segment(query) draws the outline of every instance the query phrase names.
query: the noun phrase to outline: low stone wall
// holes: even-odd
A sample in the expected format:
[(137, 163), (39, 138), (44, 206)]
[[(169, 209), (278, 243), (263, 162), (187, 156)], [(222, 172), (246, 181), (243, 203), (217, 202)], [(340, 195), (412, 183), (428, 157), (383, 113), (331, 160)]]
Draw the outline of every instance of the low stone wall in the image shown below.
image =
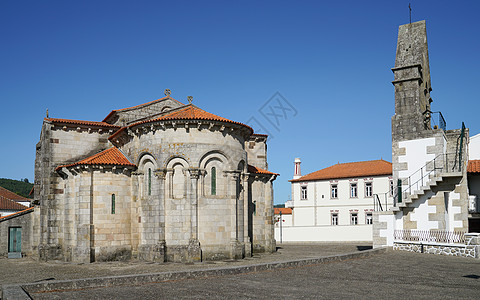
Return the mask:
[(426, 242), (400, 241), (394, 241), (393, 249), (395, 250), (434, 254), (440, 255), (457, 256), (465, 257), (474, 258), (480, 259), (480, 233), (471, 233), (469, 234), (465, 234), (466, 239), (465, 244), (449, 244)]

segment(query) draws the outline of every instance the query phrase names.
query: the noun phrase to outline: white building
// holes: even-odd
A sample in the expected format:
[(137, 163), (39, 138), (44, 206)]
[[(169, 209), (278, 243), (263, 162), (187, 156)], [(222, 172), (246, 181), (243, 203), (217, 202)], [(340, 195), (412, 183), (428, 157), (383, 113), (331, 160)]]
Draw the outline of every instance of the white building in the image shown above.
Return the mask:
[[(300, 164), (300, 159), (296, 158), (294, 179), (290, 180), (292, 184), (292, 200), (290, 204), (293, 209), (291, 226), (283, 226), (282, 231), (283, 241), (372, 241), (372, 225), (374, 209), (385, 210), (393, 205), (392, 190), (393, 186), (392, 173), (392, 163), (382, 160), (377, 160), (337, 164), (301, 177)], [(279, 228), (276, 227), (276, 237), (278, 241)]]

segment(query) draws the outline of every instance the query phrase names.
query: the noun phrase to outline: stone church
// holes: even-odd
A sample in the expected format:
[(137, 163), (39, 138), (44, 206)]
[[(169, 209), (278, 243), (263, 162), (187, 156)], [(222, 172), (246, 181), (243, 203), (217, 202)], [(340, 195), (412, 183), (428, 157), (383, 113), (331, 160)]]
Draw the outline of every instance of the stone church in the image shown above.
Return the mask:
[(111, 111), (102, 122), (44, 118), (39, 142), (36, 147), (34, 199), (36, 206), (30, 215), (31, 223), (23, 249), (42, 260), (60, 260), (78, 262), (87, 262), (136, 258), (148, 261), (188, 262), (205, 260), (236, 259), (251, 256), (253, 252), (275, 252), (273, 220), (273, 182), (279, 174), (268, 171), (266, 135), (255, 134), (251, 127), (207, 112), (194, 105), (190, 96), (187, 106), (169, 96), (171, 91), (165, 90), (166, 97), (136, 106)]

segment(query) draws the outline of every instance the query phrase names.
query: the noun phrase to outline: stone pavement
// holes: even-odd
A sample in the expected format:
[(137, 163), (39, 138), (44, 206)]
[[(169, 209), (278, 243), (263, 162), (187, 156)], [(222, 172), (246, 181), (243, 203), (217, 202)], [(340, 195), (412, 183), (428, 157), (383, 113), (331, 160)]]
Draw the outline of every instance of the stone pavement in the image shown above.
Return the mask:
[(128, 262), (107, 262), (87, 264), (79, 264), (51, 261), (53, 262), (39, 262), (28, 258), (16, 259), (0, 259), (0, 285), (31, 283), (46, 280), (64, 280), (86, 278), (138, 274), (192, 270), (211, 268), (216, 268), (224, 266), (230, 267), (273, 262), (289, 261), (299, 259), (313, 258), (325, 256), (342, 254), (354, 252), (371, 247), (371, 244), (340, 243), (334, 244), (323, 244), (319, 243), (309, 244), (288, 244), (277, 244), (278, 252), (271, 254), (257, 254), (252, 258), (235, 261), (204, 262), (191, 264), (173, 263), (153, 263), (137, 261), (133, 260)]
[(10, 282), (14, 281), (11, 277), (17, 276), (17, 282), (27, 283), (32, 281), (18, 281), (23, 278), (33, 278), (50, 274), (58, 279), (67, 279), (158, 272), (182, 273), (186, 271), (200, 272), (204, 270), (249, 268), (251, 266), (265, 264), (279, 267), (283, 260), (285, 265), (294, 260), (354, 252), (345, 256), (340, 260), (262, 270), (254, 270), (240, 274), (232, 273), (228, 275), (195, 277), (143, 284), (132, 281), (125, 284), (106, 287), (71, 289), (63, 292), (31, 293), (32, 299), (125, 299), (133, 297), (144, 299), (171, 298), (192, 299), (205, 298), (214, 299), (237, 298), (248, 299), (257, 298), (311, 298), (386, 298), (401, 299), (408, 298), (477, 299), (480, 292), (480, 261), (475, 259), (441, 256), (395, 251), (381, 251), (365, 256), (372, 251), (358, 252), (369, 245), (357, 246), (353, 244), (305, 244), (301, 245), (283, 244), (276, 254), (259, 256), (253, 259), (232, 262), (202, 263), (190, 265), (184, 264), (150, 264), (138, 262), (118, 263), (97, 263), (86, 265), (60, 264), (45, 264), (22, 259), (18, 261), (21, 268), (17, 268), (12, 265), (6, 266), (12, 271), (5, 275), (6, 260), (0, 260), (1, 275), (2, 284), (5, 277)]
[(480, 299), (480, 261), (476, 259), (395, 251), (388, 251), (368, 257), (292, 268), (287, 268), (225, 276), (177, 280), (139, 285), (128, 285), (87, 289), (63, 292), (31, 293), (33, 299), (134, 299), (306, 299), (356, 299), (360, 298), (391, 299)]

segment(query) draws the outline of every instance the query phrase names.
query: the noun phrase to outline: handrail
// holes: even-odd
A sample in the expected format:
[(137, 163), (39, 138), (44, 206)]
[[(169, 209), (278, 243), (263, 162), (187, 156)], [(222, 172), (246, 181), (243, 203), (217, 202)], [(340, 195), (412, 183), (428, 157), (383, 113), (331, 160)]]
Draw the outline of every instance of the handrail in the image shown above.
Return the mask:
[[(412, 194), (412, 191), (420, 190), (422, 186), (427, 183), (431, 179), (436, 176), (440, 173), (445, 173), (450, 171), (448, 166), (452, 166), (452, 162), (457, 160), (457, 153), (446, 153), (437, 155), (434, 159), (428, 162), (423, 166), (419, 169), (406, 178), (401, 179), (401, 193), (401, 199), (406, 199), (408, 195)], [(394, 196), (394, 207), (398, 202), (399, 194), (397, 189)], [(455, 168), (456, 163), (454, 163), (451, 172), (456, 171)], [(461, 172), (461, 165), (459, 163), (458, 172)]]
[(394, 240), (397, 241), (427, 242), (436, 243), (449, 243), (451, 244), (456, 243), (465, 244), (465, 232), (461, 231), (451, 231), (429, 230), (414, 230), (404, 229), (402, 230), (394, 230)]
[[(373, 199), (374, 211), (387, 211), (388, 209), (388, 198), (392, 198), (391, 194), (392, 193), (388, 192), (387, 193), (373, 194)], [(383, 195), (384, 203), (384, 207), (383, 207), (381, 202), (380, 195)]]

